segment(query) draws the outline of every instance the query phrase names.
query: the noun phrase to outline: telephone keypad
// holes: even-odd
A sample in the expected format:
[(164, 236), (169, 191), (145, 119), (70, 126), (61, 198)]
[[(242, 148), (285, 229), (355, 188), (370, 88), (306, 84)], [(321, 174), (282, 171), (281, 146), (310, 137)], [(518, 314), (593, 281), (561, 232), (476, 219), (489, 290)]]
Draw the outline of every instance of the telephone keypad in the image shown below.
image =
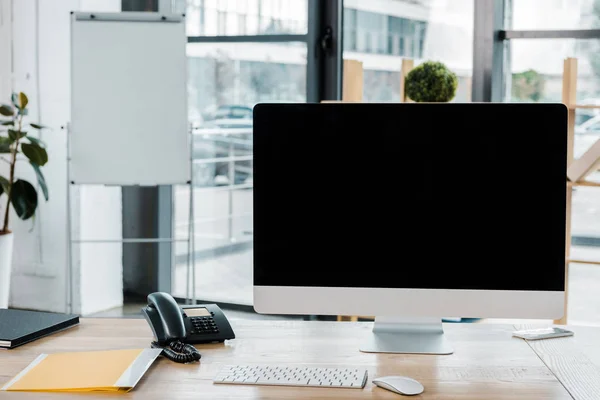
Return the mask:
[(219, 333), (219, 330), (214, 319), (211, 314), (210, 318), (209, 316), (204, 317), (189, 317), (192, 325), (192, 329), (191, 334), (215, 334)]

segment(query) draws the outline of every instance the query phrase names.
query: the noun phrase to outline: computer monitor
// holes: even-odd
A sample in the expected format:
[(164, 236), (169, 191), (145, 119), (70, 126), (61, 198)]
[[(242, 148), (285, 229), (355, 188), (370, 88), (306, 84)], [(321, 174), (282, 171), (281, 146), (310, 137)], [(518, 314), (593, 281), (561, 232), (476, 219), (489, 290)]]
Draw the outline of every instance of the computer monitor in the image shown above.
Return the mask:
[(564, 312), (567, 137), (567, 110), (563, 104), (441, 103), (414, 103), (384, 104), (330, 103), (326, 104), (257, 104), (254, 109), (254, 309), (259, 313), (284, 314), (375, 316), (374, 327), (361, 347), (361, 351), (448, 354), (453, 350), (444, 337), (441, 322), (442, 317), (528, 318), (560, 318)]

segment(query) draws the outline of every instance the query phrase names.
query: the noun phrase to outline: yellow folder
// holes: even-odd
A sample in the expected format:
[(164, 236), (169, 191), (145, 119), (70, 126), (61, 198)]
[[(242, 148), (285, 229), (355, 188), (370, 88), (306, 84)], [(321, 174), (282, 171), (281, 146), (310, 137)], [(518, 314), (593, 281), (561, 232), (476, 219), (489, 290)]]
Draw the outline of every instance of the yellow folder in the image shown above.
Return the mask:
[(0, 389), (6, 391), (51, 391), (55, 392), (76, 391), (92, 391), (127, 392), (132, 389), (162, 351), (161, 349), (130, 349), (122, 350), (41, 354), (27, 367)]

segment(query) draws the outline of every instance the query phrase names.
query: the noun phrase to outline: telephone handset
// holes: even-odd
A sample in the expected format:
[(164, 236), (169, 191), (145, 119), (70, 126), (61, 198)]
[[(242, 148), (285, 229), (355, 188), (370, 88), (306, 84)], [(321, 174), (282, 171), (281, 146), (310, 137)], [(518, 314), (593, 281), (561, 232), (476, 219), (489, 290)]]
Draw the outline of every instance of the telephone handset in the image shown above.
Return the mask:
[(232, 328), (222, 311), (216, 304), (194, 305), (180, 307), (169, 293), (157, 292), (148, 295), (148, 306), (142, 308), (142, 312), (151, 327), (157, 341), (152, 342), (152, 347), (163, 349), (163, 355), (174, 361), (184, 363), (198, 361), (201, 355), (191, 343), (200, 343), (221, 342), (227, 339), (235, 338)]

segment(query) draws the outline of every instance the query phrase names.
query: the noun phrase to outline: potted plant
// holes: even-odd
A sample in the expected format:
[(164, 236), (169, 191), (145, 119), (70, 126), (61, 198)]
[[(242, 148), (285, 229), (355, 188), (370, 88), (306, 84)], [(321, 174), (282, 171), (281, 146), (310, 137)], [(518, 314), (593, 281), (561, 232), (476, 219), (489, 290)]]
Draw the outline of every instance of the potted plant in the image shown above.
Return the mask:
[[(23, 92), (12, 95), (12, 105), (0, 105), (0, 115), (7, 118), (0, 118), (0, 163), (5, 165), (0, 171), (0, 308), (7, 308), (8, 306), (13, 245), (13, 234), (10, 229), (10, 211), (11, 205), (19, 219), (28, 220), (34, 216), (38, 203), (38, 196), (36, 187), (26, 180), (21, 178), (18, 173), (23, 162), (28, 162), (36, 173), (37, 183), (43, 194), (44, 198), (48, 201), (48, 190), (41, 169), (48, 161), (48, 156), (43, 143), (38, 139), (27, 134), (27, 128), (44, 129), (40, 125), (33, 123), (25, 124), (24, 117), (27, 113), (28, 98)], [(1, 174), (8, 169), (8, 175)]]
[(419, 65), (410, 71), (405, 78), (405, 92), (407, 97), (416, 102), (449, 102), (455, 97), (458, 85), (458, 79), (455, 73), (450, 70), (446, 65), (440, 62), (432, 61), (428, 61)]

